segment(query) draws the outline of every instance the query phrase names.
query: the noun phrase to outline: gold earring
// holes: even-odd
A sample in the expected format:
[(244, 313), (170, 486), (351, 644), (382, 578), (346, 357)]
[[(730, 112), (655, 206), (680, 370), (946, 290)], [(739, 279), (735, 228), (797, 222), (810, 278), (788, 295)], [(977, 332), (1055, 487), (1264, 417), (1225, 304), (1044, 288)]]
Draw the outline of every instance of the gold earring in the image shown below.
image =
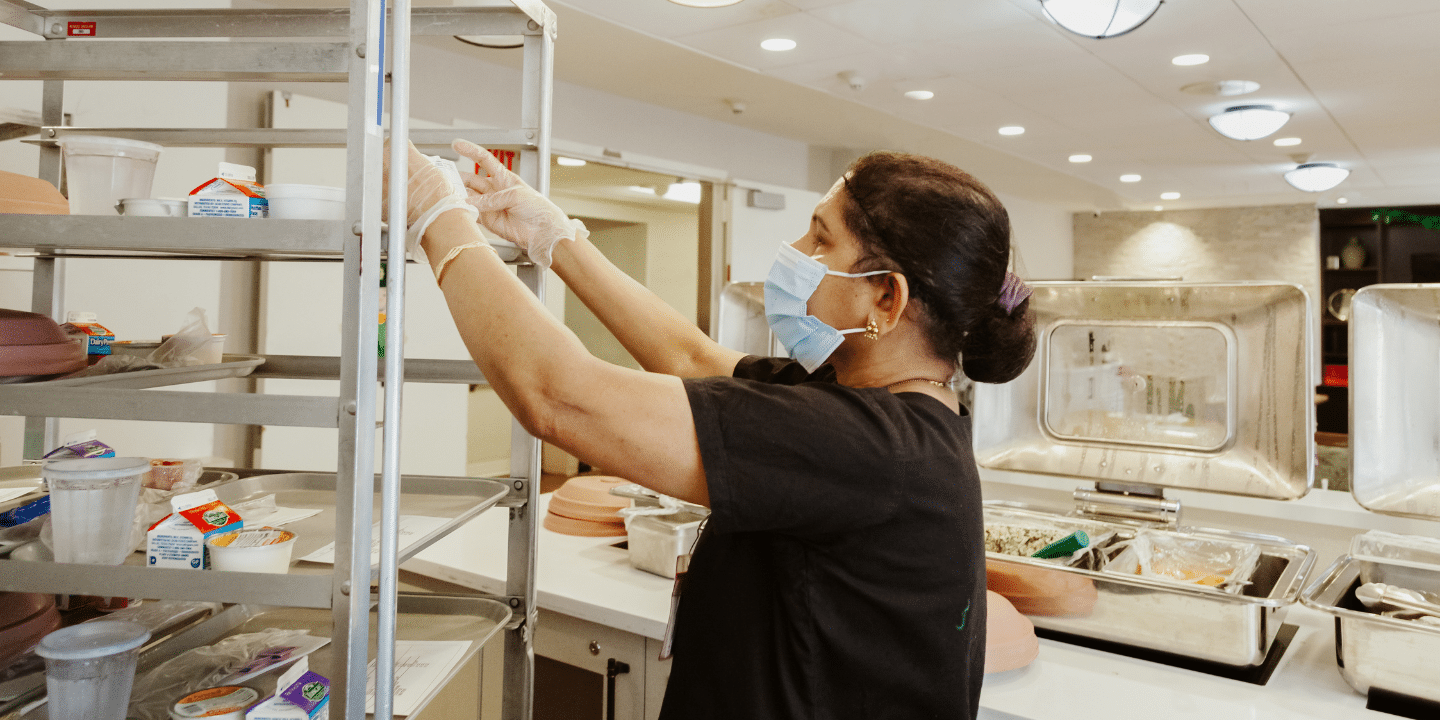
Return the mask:
[(864, 338), (870, 340), (877, 340), (879, 336), (879, 328), (873, 317), (870, 317), (864, 330)]

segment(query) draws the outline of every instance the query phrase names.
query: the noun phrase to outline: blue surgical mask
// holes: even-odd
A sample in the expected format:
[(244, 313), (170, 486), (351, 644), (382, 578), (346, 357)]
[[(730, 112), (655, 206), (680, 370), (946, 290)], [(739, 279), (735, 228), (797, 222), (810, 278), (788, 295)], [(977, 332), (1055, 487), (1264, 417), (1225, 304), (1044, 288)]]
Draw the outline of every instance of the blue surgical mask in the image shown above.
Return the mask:
[(830, 270), (823, 264), (787, 243), (781, 245), (764, 285), (766, 317), (768, 325), (789, 354), (809, 372), (815, 372), (842, 343), (844, 334), (863, 332), (864, 328), (837, 330), (808, 313), (808, 301), (826, 275), (854, 278), (891, 273), (886, 270), (859, 273), (848, 273)]

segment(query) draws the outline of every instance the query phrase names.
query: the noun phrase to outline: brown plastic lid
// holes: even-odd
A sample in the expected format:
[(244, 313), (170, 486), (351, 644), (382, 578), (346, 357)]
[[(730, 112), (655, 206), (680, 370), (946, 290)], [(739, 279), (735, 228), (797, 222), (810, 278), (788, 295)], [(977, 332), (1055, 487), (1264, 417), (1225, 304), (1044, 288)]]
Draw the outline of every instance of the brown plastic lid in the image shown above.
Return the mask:
[(54, 214), (69, 215), (68, 200), (49, 182), (40, 179), (0, 170), (0, 214)]
[(44, 315), (0, 308), (0, 377), (41, 376), (65, 374), (83, 369), (87, 365), (86, 349), (79, 344), (71, 341), (55, 321)]
[(547, 529), (557, 533), (575, 536), (590, 537), (602, 537), (623, 536), (628, 534), (623, 522), (603, 522), (583, 520), (568, 518), (548, 511), (543, 521), (543, 526)]
[(569, 479), (554, 493), (554, 497), (600, 507), (609, 507), (617, 510), (629, 506), (630, 500), (610, 494), (610, 489), (631, 483), (629, 481), (618, 477), (601, 475), (581, 475)]

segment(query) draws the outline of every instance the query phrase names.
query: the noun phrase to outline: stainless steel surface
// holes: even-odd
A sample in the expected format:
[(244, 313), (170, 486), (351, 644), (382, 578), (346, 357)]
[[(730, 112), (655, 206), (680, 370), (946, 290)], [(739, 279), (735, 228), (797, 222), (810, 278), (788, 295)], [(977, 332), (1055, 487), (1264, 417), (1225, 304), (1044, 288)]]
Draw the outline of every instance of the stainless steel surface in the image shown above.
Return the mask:
[[(1336, 654), (1340, 672), (1350, 686), (1359, 692), (1368, 694), (1372, 688), (1378, 688), (1440, 703), (1440, 628), (1408, 620), (1385, 617), (1364, 609), (1353, 595), (1353, 589), (1370, 566), (1379, 564), (1344, 556), (1338, 559), (1306, 589), (1301, 599), (1305, 605), (1336, 617)], [(1428, 574), (1428, 584), (1411, 588), (1428, 592), (1440, 592), (1440, 567)]]
[[(50, 33), (55, 24), (76, 21), (96, 21), (97, 35), (108, 38), (215, 37), (317, 37), (346, 36), (349, 25), (349, 13), (344, 9), (188, 9), (166, 10), (42, 10), (27, 18), (19, 13), (7, 14), (5, 5), (0, 4), (0, 21), (9, 24), (23, 23), (34, 34), (63, 39), (64, 33)], [(413, 35), (512, 35), (525, 33), (530, 18), (508, 7), (486, 7), (464, 8), (435, 7), (416, 9), (412, 29)]]
[(1116, 518), (1158, 523), (1169, 526), (1178, 525), (1182, 506), (1178, 500), (1167, 500), (1162, 497), (1146, 494), (1128, 494), (1098, 490), (1077, 489), (1072, 494), (1078, 511), (1086, 515), (1107, 516)]
[(37, 35), (42, 35), (45, 30), (43, 18), (38, 11), (44, 10), (30, 3), (19, 0), (0, 0), (0, 22)]
[[(398, 534), (400, 481), (400, 450), (404, 361), (406, 271), (404, 267), (407, 233), (388, 232), (387, 258), (395, 259), (399, 272), (387, 273), (384, 416), (388, 420), (383, 427), (379, 586), (378, 590), (376, 662), (374, 715), (383, 719), (394, 716), (396, 601), (398, 573)], [(406, 188), (409, 180), (409, 92), (411, 9), (409, 0), (394, 0), (393, 25), (390, 38), (392, 77), (390, 98), (391, 114), (388, 188)], [(408, 193), (393, 192), (388, 196), (390, 218), (408, 218)]]
[(336, 255), (342, 252), (348, 238), (353, 238), (346, 223), (323, 220), (238, 220), (227, 218), (171, 218), (128, 216), (80, 216), (4, 215), (0, 218), (0, 246), (16, 249), (33, 249), (40, 252), (67, 249), (200, 253), (234, 257), (301, 254)]
[[(977, 461), (986, 468), (1279, 499), (1296, 499), (1308, 492), (1313, 472), (1314, 418), (1309, 299), (1299, 286), (1267, 283), (1201, 284), (1038, 282), (1031, 297), (1039, 343), (1035, 362), (1015, 382), (976, 386), (974, 444)], [(1185, 388), (1185, 377), (1205, 377), (1191, 400), (1155, 396)]]
[(92, 387), (46, 387), (42, 384), (0, 385), (0, 415), (122, 419), (229, 424), (275, 425), (299, 427), (337, 427), (338, 406), (335, 397), (206, 393), (176, 391), (111, 389)]
[(36, 387), (71, 387), (102, 386), (113, 389), (142, 389), (248, 376), (265, 361), (262, 357), (250, 355), (222, 355), (222, 363), (169, 368), (162, 368), (84, 377), (58, 379), (44, 382)]
[(1350, 401), (1351, 493), (1359, 504), (1376, 513), (1440, 520), (1440, 394), (1440, 373), (1436, 373), (1436, 358), (1440, 356), (1440, 285), (1386, 285), (1365, 286), (1353, 297), (1350, 324)]
[[(42, 146), (58, 146), (57, 139), (69, 135), (95, 135), (124, 138), (160, 144), (166, 147), (345, 148), (345, 129), (240, 128), (193, 129), (189, 128), (120, 128), (44, 127), (40, 139), (26, 142)], [(463, 137), (491, 149), (534, 149), (533, 130), (448, 129), (417, 129), (411, 131), (411, 142), (423, 149), (436, 149), (452, 155), (450, 147), (454, 138)]]
[(59, 41), (47, 42), (9, 41), (0, 43), (0, 64), (7, 80), (138, 80), (343, 82), (351, 50), (345, 43), (132, 41), (128, 42)]
[[(1245, 542), (1260, 545), (1263, 555), (1250, 583), (1239, 595), (1210, 588), (1067, 566), (1050, 561), (987, 552), (987, 567), (992, 589), (1007, 597), (1038, 627), (1240, 667), (1262, 664), (1289, 608), (1296, 601), (1314, 559), (1311, 549), (1278, 539), (1217, 530), (1186, 529), (1186, 536), (1225, 542)], [(1025, 518), (1042, 523), (1060, 522), (1087, 530), (1093, 536), (1107, 528), (1121, 538), (1132, 536), (1138, 524), (1108, 523), (1012, 506), (986, 505), (991, 517)]]
[[(404, 362), (405, 382), (412, 382), (484, 385), (488, 383), (472, 360), (445, 360), (406, 358)], [(334, 378), (338, 372), (339, 358), (319, 356), (266, 355), (265, 364), (257, 368), (251, 378), (321, 379)]]

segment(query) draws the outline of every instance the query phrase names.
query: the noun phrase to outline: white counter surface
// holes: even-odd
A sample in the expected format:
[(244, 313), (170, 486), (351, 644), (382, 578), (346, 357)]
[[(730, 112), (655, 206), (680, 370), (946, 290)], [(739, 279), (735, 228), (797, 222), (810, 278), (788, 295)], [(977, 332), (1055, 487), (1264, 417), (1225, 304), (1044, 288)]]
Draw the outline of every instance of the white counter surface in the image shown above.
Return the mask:
[[(1027, 668), (986, 677), (981, 717), (996, 720), (1114, 720), (1118, 718), (1165, 718), (1169, 720), (1347, 720), (1371, 718), (1393, 720), (1397, 716), (1366, 710), (1366, 698), (1350, 689), (1336, 668), (1332, 617), (1296, 604), (1285, 619), (1299, 630), (1267, 686), (1259, 686), (1050, 640), (1042, 640), (1039, 658)], [(671, 581), (630, 567), (626, 551), (611, 546), (625, 538), (578, 538), (559, 534), (540, 528), (537, 584), (539, 607), (650, 638), (662, 638), (669, 609)], [(506, 516), (498, 511), (484, 514), (404, 565), (407, 570), (486, 592), (504, 593)], [(1298, 542), (1329, 546), (1356, 532), (1353, 528), (1324, 528), (1316, 531), (1323, 542), (1296, 536)], [(987, 474), (986, 499), (1018, 487), (1023, 495), (1026, 483), (1007, 484), (1009, 478)], [(1324, 570), (1337, 556), (1319, 551), (1314, 574)], [(1228, 514), (1245, 512), (1245, 502), (1216, 509)], [(542, 496), (539, 509), (543, 514), (550, 498)]]

